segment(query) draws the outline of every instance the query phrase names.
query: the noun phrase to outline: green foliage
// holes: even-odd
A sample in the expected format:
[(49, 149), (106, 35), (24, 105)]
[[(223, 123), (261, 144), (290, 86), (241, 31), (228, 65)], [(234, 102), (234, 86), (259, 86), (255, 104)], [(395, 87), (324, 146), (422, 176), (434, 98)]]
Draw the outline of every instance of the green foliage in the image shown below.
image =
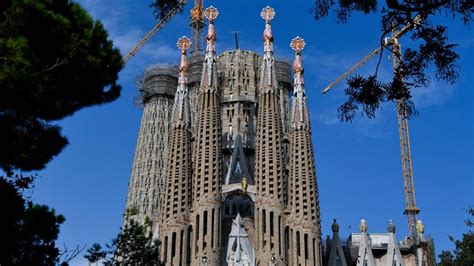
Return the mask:
[[(180, 0), (152, 0), (150, 7), (153, 8), (154, 13), (156, 18), (160, 20), (163, 20), (168, 13), (179, 4)], [(181, 6), (180, 11), (181, 13), (183, 9)]]
[(102, 261), (106, 265), (114, 265), (118, 264), (125, 265), (161, 265), (159, 258), (159, 241), (153, 239), (150, 233), (148, 233), (149, 225), (141, 226), (135, 220), (129, 220), (121, 231), (116, 239), (112, 240), (111, 244), (106, 246), (109, 250), (104, 250), (100, 244), (95, 243), (92, 247), (87, 250), (87, 253), (84, 257), (91, 263)]
[(139, 225), (136, 221), (130, 220), (125, 226), (117, 238), (117, 239), (112, 242), (115, 247), (115, 255), (118, 259), (117, 260), (126, 265), (130, 264), (133, 265), (156, 265), (158, 262), (158, 245), (157, 240), (153, 241), (151, 234), (146, 233), (147, 227)]
[(470, 207), (467, 212), (470, 217), (465, 220), (465, 224), (466, 224), (468, 228), (468, 232), (464, 234), (461, 240), (455, 240), (453, 236), (449, 236), (450, 241), (454, 243), (455, 247), (455, 251), (444, 251), (439, 255), (440, 261), (439, 265), (446, 266), (469, 265), (474, 265), (474, 232), (471, 231), (472, 226), (473, 228), (474, 222), (470, 218), (474, 217), (474, 208)]
[(138, 209), (135, 207), (131, 207), (132, 208), (128, 208), (126, 211), (126, 214), (124, 214), (128, 217), (133, 216), (137, 214), (138, 214)]
[(119, 97), (121, 88), (116, 82), (123, 63), (120, 53), (113, 45), (101, 23), (92, 19), (82, 7), (69, 0), (1, 0), (0, 7), (0, 168), (6, 171), (6, 177), (0, 176), (0, 207), (3, 214), (0, 224), (0, 265), (55, 265), (62, 257), (64, 265), (82, 251), (79, 247), (73, 250), (65, 250), (61, 253), (54, 243), (59, 233), (59, 225), (64, 222), (64, 216), (55, 214), (54, 210), (46, 206), (34, 204), (21, 192), (30, 188), (35, 176), (13, 175), (12, 170), (30, 171), (43, 169), (47, 163), (67, 145), (68, 141), (61, 133), (61, 128), (53, 123), (58, 120), (70, 115), (85, 107), (111, 102)]
[(95, 21), (76, 3), (66, 0), (4, 0), (0, 5), (0, 145), (0, 167), (4, 169), (40, 170), (68, 144), (67, 139), (61, 135), (60, 127), (51, 123), (68, 116), (85, 107), (111, 102), (119, 97), (121, 89), (116, 83), (119, 72), (123, 66), (121, 55), (108, 38), (107, 32), (99, 21)]
[(0, 234), (3, 238), (0, 242), (0, 265), (55, 265), (60, 254), (59, 249), (54, 245), (59, 233), (59, 225), (63, 223), (66, 219), (61, 215), (56, 215), (55, 211), (44, 205), (33, 204), (32, 202), (24, 198), (20, 191), (25, 187), (17, 186), (19, 184), (24, 184), (25, 181), (16, 182), (15, 178), (10, 175), (8, 178), (0, 177), (0, 211), (7, 214), (0, 219)]
[(94, 243), (91, 248), (90, 248), (86, 251), (87, 253), (84, 257), (91, 263), (95, 263), (101, 260), (105, 260), (107, 256), (108, 252), (103, 250), (101, 245), (97, 243)]
[[(345, 91), (348, 100), (338, 108), (339, 116), (342, 121), (352, 121), (355, 117), (357, 111), (361, 109), (361, 115), (365, 115), (369, 118), (374, 118), (382, 103), (389, 102), (397, 103), (398, 108), (409, 117), (417, 114), (412, 98), (411, 92), (413, 88), (427, 86), (430, 82), (430, 76), (426, 73), (433, 65), (436, 79), (452, 83), (456, 82), (458, 75), (458, 68), (455, 64), (459, 56), (454, 50), (456, 45), (448, 42), (447, 26), (433, 24), (431, 17), (443, 15), (454, 18), (460, 17), (463, 23), (468, 26), (471, 21), (474, 8), (474, 1), (467, 0), (449, 1), (435, 1), (417, 0), (409, 1), (389, 0), (383, 1), (369, 0), (365, 1), (351, 0), (316, 0), (312, 11), (316, 19), (321, 19), (329, 15), (333, 9), (339, 23), (346, 23), (353, 12), (359, 12), (367, 15), (381, 11), (381, 29), (380, 44), (384, 50), (389, 50), (400, 62), (391, 81), (383, 81), (378, 78), (378, 69), (382, 56), (381, 52), (375, 73), (367, 77), (359, 76), (350, 77), (347, 81), (347, 87)], [(390, 45), (384, 44), (384, 39), (391, 36), (393, 30), (398, 30), (406, 25), (412, 26), (411, 35), (411, 40), (419, 46), (415, 49), (407, 49), (403, 56)], [(424, 18), (415, 27), (414, 18), (418, 15)]]

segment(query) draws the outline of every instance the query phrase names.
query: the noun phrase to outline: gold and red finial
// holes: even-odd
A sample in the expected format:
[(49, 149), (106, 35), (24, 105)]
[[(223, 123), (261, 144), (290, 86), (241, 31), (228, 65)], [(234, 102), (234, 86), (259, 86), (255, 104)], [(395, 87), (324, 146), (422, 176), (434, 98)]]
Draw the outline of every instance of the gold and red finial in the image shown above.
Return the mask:
[(190, 39), (184, 36), (178, 39), (177, 46), (181, 51), (181, 57), (179, 65), (179, 72), (178, 83), (181, 84), (185, 84), (187, 83), (187, 79), (188, 61), (186, 57), (186, 51), (191, 48), (191, 43)]
[(276, 13), (275, 12), (273, 8), (269, 6), (266, 6), (261, 12), (260, 14), (263, 19), (268, 23), (273, 19)]
[(216, 7), (211, 6), (207, 8), (206, 8), (205, 12), (205, 16), (211, 23), (218, 17), (219, 13)]
[(294, 38), (293, 38), (290, 44), (290, 46), (295, 52), (295, 58), (293, 62), (293, 68), (295, 75), (295, 83), (298, 83), (303, 84), (303, 81), (301, 75), (300, 75), (303, 71), (303, 67), (302, 60), (300, 55), (305, 46), (305, 40), (298, 36)]
[(293, 38), (290, 44), (290, 47), (298, 54), (300, 54), (303, 49), (304, 49), (305, 45), (305, 40), (298, 36), (294, 38)]
[(274, 9), (268, 6), (264, 8), (263, 8), (260, 15), (265, 21), (265, 28), (263, 33), (264, 47), (264, 51), (265, 53), (269, 52), (273, 52), (273, 35), (271, 26), (270, 21), (274, 18), (275, 14), (275, 13)]
[(177, 46), (181, 51), (184, 55), (185, 54), (187, 50), (191, 48), (191, 43), (190, 39), (184, 36), (178, 39)]
[(214, 20), (218, 17), (219, 13), (217, 9), (215, 7), (211, 6), (205, 10), (205, 15), (206, 17), (209, 21), (208, 32), (206, 38), (206, 52), (207, 52), (215, 53), (216, 33), (214, 25)]

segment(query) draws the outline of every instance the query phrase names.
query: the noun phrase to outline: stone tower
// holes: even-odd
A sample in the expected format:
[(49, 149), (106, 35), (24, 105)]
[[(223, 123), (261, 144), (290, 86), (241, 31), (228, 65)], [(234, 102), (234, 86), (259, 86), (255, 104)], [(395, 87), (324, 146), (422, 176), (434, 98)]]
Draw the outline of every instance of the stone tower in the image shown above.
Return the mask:
[(179, 67), (178, 84), (171, 119), (171, 123), (169, 149), (164, 195), (164, 203), (162, 207), (160, 238), (162, 245), (161, 258), (171, 265), (181, 265), (190, 264), (190, 255), (189, 246), (191, 234), (189, 215), (189, 211), (191, 206), (192, 178), (192, 159), (191, 155), (192, 149), (190, 119), (190, 112), (188, 96), (187, 80), (188, 62), (186, 56), (186, 51), (190, 48), (191, 44), (190, 40), (185, 37), (181, 37), (178, 42), (178, 48), (182, 51)]
[(283, 222), (285, 173), (283, 143), (283, 123), (280, 105), (280, 95), (276, 74), (273, 51), (273, 38), (271, 22), (275, 15), (274, 9), (267, 7), (262, 10), (261, 16), (265, 20), (264, 41), (264, 54), (260, 71), (261, 75), (259, 86), (257, 125), (256, 159), (255, 168), (256, 190), (256, 205), (255, 220), (257, 264), (263, 265), (278, 264), (283, 265), (285, 262), (284, 253)]
[[(132, 176), (127, 208), (138, 207), (133, 213), (145, 222), (150, 211), (156, 214), (151, 220), (153, 231), (161, 241), (160, 258), (168, 265), (204, 265), (208, 266), (227, 265), (235, 266), (274, 265), (320, 265), (320, 246), (319, 211), (310, 126), (304, 95), (301, 60), (295, 71), (295, 85), (293, 87), (290, 61), (274, 59), (271, 21), (276, 13), (269, 7), (264, 8), (261, 14), (265, 21), (263, 56), (250, 51), (238, 49), (216, 54), (216, 34), (214, 22), (218, 15), (217, 9), (210, 7), (204, 12), (209, 21), (205, 53), (194, 52), (187, 60), (185, 49), (190, 45), (187, 39), (180, 39), (179, 46), (182, 52), (179, 68), (152, 68), (156, 72), (143, 80), (146, 86), (155, 88), (144, 99), (145, 106)], [(155, 191), (154, 205), (143, 211), (143, 201), (136, 201), (134, 196), (142, 191), (142, 195), (154, 195), (149, 191)], [(163, 167), (151, 172), (147, 171), (148, 162), (159, 158)], [(169, 103), (167, 109), (147, 104), (156, 98)], [(149, 184), (134, 176), (144, 179), (155, 177), (157, 182)], [(164, 134), (155, 133), (159, 126), (167, 129)], [(302, 246), (294, 245), (299, 236)], [(293, 108), (289, 107), (293, 94)], [(303, 158), (295, 164), (295, 158)], [(294, 220), (295, 213), (300, 220)]]
[[(261, 76), (262, 56), (252, 52), (238, 49), (224, 52), (218, 57), (218, 73), (221, 91), (222, 129), (223, 174), (222, 181), (222, 217), (221, 222), (222, 226), (221, 235), (222, 240), (221, 265), (235, 265), (228, 261), (244, 260), (245, 254), (235, 250), (229, 250), (229, 246), (233, 249), (232, 238), (232, 230), (242, 231), (232, 226), (236, 224), (237, 216), (240, 216), (240, 220), (245, 228), (248, 238), (253, 243), (255, 239), (255, 228), (254, 224), (256, 192), (255, 179), (256, 133), (257, 114), (258, 86)], [(286, 60), (276, 60), (275, 65), (279, 91), (284, 95), (288, 95), (292, 91), (290, 65)], [(282, 101), (285, 113), (289, 114), (289, 99), (288, 97)], [(241, 247), (246, 247), (248, 243), (241, 243)], [(256, 258), (251, 253), (248, 257)], [(244, 257), (233, 257), (240, 254)]]
[(128, 219), (133, 219), (144, 225), (147, 221), (151, 222), (153, 235), (157, 238), (163, 192), (165, 169), (167, 160), (169, 136), (169, 124), (174, 100), (173, 100), (177, 84), (177, 71), (176, 67), (168, 66), (153, 66), (146, 69), (143, 78), (139, 81), (140, 100), (143, 105), (143, 111), (129, 184), (128, 194), (126, 204), (126, 213), (125, 221)]
[(211, 6), (205, 10), (205, 15), (209, 21), (208, 32), (206, 38), (206, 50), (205, 61), (203, 67), (201, 85), (198, 92), (197, 111), (197, 122), (195, 134), (195, 142), (193, 194), (193, 215), (192, 220), (193, 232), (193, 236), (191, 248), (193, 252), (193, 258), (196, 263), (199, 261), (205, 262), (209, 265), (218, 265), (220, 261), (220, 228), (221, 206), (220, 201), (221, 197), (222, 159), (222, 148), (221, 144), (222, 132), (221, 127), (220, 92), (218, 86), (216, 47), (216, 32), (214, 26), (214, 21), (218, 15), (218, 10)]
[(293, 64), (294, 76), (294, 89), (289, 136), (290, 149), (289, 150), (289, 161), (288, 200), (285, 233), (289, 242), (288, 244), (289, 248), (288, 259), (296, 265), (321, 265), (322, 261), (322, 256), (320, 248), (321, 244), (320, 219), (318, 195), (312, 142), (311, 137), (311, 127), (306, 100), (303, 75), (304, 69), (302, 64), (301, 53), (305, 45), (304, 40), (298, 37), (292, 40), (291, 45), (296, 54)]

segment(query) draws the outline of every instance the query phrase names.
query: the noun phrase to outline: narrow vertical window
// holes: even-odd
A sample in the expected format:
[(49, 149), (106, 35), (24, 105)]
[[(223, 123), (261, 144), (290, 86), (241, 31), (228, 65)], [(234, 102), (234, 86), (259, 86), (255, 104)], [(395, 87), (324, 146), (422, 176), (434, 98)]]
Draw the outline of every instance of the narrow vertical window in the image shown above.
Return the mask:
[(306, 261), (309, 257), (308, 242), (308, 234), (304, 234), (304, 241), (305, 255), (305, 259)]
[(266, 215), (265, 210), (262, 210), (262, 247), (265, 247), (265, 242), (266, 226), (266, 217), (265, 217)]
[(197, 254), (199, 251), (198, 247), (198, 243), (200, 232), (200, 219), (199, 215), (196, 215), (196, 225), (195, 229), (196, 229), (195, 235), (196, 239), (195, 246), (195, 253)]
[(283, 239), (282, 241), (281, 228), (281, 217), (279, 214), (278, 219), (278, 232), (279, 248), (279, 254), (281, 257), (282, 253), (282, 245), (283, 247), (282, 243)]
[(183, 256), (184, 244), (183, 240), (184, 242), (184, 230), (181, 230), (180, 235), (180, 242), (179, 259), (179, 263), (180, 265), (184, 264), (182, 262)]
[(211, 228), (211, 248), (215, 247), (214, 246), (214, 229), (215, 223), (214, 225), (215, 221), (215, 209), (212, 209), (212, 213)]
[(170, 259), (172, 262), (175, 257), (176, 253), (176, 232), (173, 232), (172, 237), (172, 242), (171, 242), (172, 244), (171, 249), (172, 249), (171, 253), (171, 257)]
[(206, 248), (206, 239), (208, 227), (208, 210), (204, 211), (203, 224), (203, 236), (202, 241), (203, 245), (203, 249)]
[[(317, 239), (313, 238), (313, 243), (312, 247), (313, 253), (313, 265), (316, 265), (316, 240)], [(340, 254), (340, 256), (344, 256), (342, 255)]]
[(273, 238), (274, 234), (274, 213), (272, 210), (270, 213), (270, 234)]
[(165, 263), (167, 261), (168, 245), (168, 236), (165, 237), (164, 246), (164, 251), (163, 253), (164, 257), (163, 259)]
[(286, 261), (290, 261), (289, 254), (290, 241), (289, 228), (288, 226), (285, 226), (285, 233), (284, 231), (285, 238), (285, 242), (284, 240), (285, 246), (285, 258), (288, 260)]
[(299, 256), (301, 256), (300, 243), (300, 233), (298, 230), (296, 233), (296, 240), (297, 244), (296, 242), (297, 254)]
[(191, 246), (192, 232), (192, 228), (190, 225), (188, 228), (186, 244), (186, 265), (190, 265), (191, 261)]

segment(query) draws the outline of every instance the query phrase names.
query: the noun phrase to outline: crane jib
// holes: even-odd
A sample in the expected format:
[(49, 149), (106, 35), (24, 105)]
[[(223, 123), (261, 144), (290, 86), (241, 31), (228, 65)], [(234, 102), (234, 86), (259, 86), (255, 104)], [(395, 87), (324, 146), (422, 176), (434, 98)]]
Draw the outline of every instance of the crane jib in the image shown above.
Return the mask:
[[(332, 82), (327, 86), (326, 86), (322, 92), (323, 93), (325, 93), (331, 89), (343, 80), (350, 76), (352, 74), (366, 63), (374, 56), (378, 54), (382, 51), (382, 47), (379, 47), (374, 50), (368, 54), (360, 61), (347, 71), (341, 75)], [(407, 25), (406, 25), (392, 36), (391, 38), (398, 38), (402, 36), (407, 33), (407, 32), (418, 24), (420, 23), (423, 18), (423, 16), (421, 15), (417, 15), (413, 20), (412, 22)]]
[(185, 5), (187, 1), (186, 0), (182, 0), (166, 14), (160, 22), (154, 26), (154, 28), (147, 33), (127, 54), (124, 58), (125, 63), (126, 62), (132, 57), (154, 36), (166, 23), (170, 21), (170, 20), (178, 11), (182, 10), (183, 6)]

